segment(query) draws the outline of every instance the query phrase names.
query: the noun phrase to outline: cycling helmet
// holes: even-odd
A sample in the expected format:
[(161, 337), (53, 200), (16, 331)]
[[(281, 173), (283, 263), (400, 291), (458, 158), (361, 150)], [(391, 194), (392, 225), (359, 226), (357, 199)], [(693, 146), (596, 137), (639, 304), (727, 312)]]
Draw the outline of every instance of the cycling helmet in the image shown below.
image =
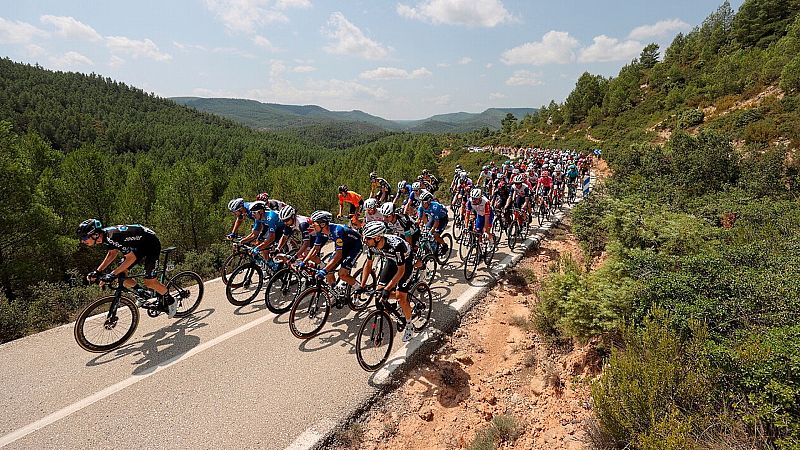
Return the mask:
[(462, 169), (462, 166), (459, 164), (457, 164), (455, 168), (456, 168), (457, 171)]
[(421, 188), (421, 183), (417, 181), (412, 184), (412, 190), (420, 190)]
[(345, 193), (349, 190), (347, 185), (341, 185), (338, 187), (338, 191), (341, 193)]
[(399, 182), (398, 182), (397, 186), (397, 190), (399, 191), (405, 188), (406, 184), (406, 182), (407, 181), (403, 180)]
[(481, 197), (482, 196), (482, 192), (480, 188), (473, 188), (470, 193), (470, 197), (473, 199), (477, 199)]
[(385, 234), (386, 228), (382, 221), (371, 221), (366, 224), (363, 228), (361, 232), (363, 239), (378, 237), (377, 236)]
[(425, 202), (430, 201), (433, 199), (433, 195), (428, 191), (423, 189), (419, 196), (420, 201)]
[(76, 230), (76, 234), (79, 238), (93, 234), (102, 230), (102, 224), (100, 220), (96, 219), (87, 219), (80, 223)]
[(364, 201), (364, 208), (367, 209), (373, 209), (377, 207), (377, 200), (374, 198), (370, 198)]
[(379, 211), (383, 216), (390, 216), (388, 215), (394, 214), (394, 204), (391, 202), (388, 202), (384, 203), (380, 206)]
[(269, 209), (267, 203), (263, 201), (256, 201), (251, 203), (250, 207), (250, 211), (253, 212), (264, 211), (268, 209)]
[(512, 174), (514, 174), (515, 175), (520, 173), (520, 169), (518, 168), (514, 168), (512, 172)]
[(373, 180), (377, 178), (377, 173), (375, 172), (371, 172), (369, 175), (370, 180)]
[(423, 175), (428, 175), (429, 173), (430, 172), (426, 169), (423, 169), (422, 172)]
[(515, 176), (513, 180), (513, 183), (523, 183), (523, 176), (524, 175), (520, 174), (516, 176)]
[(239, 209), (244, 206), (244, 202), (243, 198), (238, 198), (231, 200), (228, 204), (228, 209), (232, 212), (233, 212)]
[(280, 210), (278, 214), (280, 219), (284, 221), (289, 219), (295, 216), (296, 214), (296, 210), (292, 207), (288, 205), (287, 205), (280, 209)]
[(267, 192), (263, 192), (259, 194), (258, 194), (256, 198), (259, 201), (263, 201), (265, 202), (269, 200), (269, 197)]
[(310, 218), (312, 222), (316, 222), (322, 224), (328, 224), (333, 220), (333, 216), (330, 212), (322, 210), (317, 211), (313, 212)]
[(549, 176), (549, 174), (548, 170), (543, 170), (540, 175), (540, 176), (545, 177)]

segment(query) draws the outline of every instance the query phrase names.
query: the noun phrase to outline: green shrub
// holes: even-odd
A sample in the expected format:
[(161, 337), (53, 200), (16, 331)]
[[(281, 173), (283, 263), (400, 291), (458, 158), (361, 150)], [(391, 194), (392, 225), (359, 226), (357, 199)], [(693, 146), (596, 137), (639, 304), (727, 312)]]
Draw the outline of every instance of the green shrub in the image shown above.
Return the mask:
[(231, 250), (230, 244), (222, 243), (214, 243), (202, 252), (190, 251), (185, 254), (182, 262), (178, 264), (172, 273), (187, 270), (195, 272), (203, 278), (207, 280), (220, 275), (223, 263), (230, 254)]
[(775, 123), (770, 120), (762, 120), (748, 125), (745, 129), (744, 134), (744, 138), (747, 143), (766, 145), (779, 136), (779, 133)]
[(800, 56), (796, 56), (782, 69), (780, 80), (780, 86), (785, 92), (790, 93), (796, 92), (800, 90)]
[(57, 283), (41, 282), (32, 288), (29, 296), (30, 302), (27, 309), (27, 325), (30, 331), (39, 331), (68, 322), (76, 312), (89, 302), (99, 297), (102, 291), (96, 286), (72, 286), (66, 283)]
[(478, 431), (472, 441), (467, 448), (470, 450), (494, 450), (500, 444), (512, 445), (524, 431), (524, 427), (521, 426), (515, 418), (509, 415), (503, 414), (492, 417), (491, 423), (485, 428)]
[(677, 116), (676, 121), (676, 127), (683, 129), (689, 128), (703, 123), (705, 116), (703, 111), (699, 109), (689, 109), (682, 112)]
[(27, 324), (25, 312), (19, 301), (9, 302), (2, 293), (0, 293), (0, 343), (2, 343), (16, 339), (25, 335)]

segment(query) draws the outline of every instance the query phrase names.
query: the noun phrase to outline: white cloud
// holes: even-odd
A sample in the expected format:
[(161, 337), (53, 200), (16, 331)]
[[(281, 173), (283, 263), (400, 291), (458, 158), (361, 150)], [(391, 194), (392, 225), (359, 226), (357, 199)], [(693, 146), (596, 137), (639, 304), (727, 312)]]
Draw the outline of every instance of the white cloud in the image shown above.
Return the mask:
[(490, 94), (489, 97), (492, 100), (500, 99), (504, 99), (508, 96), (502, 93), (496, 92)]
[(112, 55), (108, 64), (110, 68), (118, 68), (125, 64), (125, 60), (115, 55)]
[(452, 66), (448, 63), (437, 63), (436, 66), (440, 68), (446, 68)]
[(427, 69), (423, 67), (414, 70), (410, 72), (404, 69), (389, 67), (380, 67), (375, 69), (363, 72), (358, 76), (363, 79), (376, 80), (403, 79), (416, 79), (426, 77), (431, 75), (431, 72)]
[(471, 61), (472, 63), (472, 58), (468, 57), (464, 56), (466, 57), (462, 57), (458, 62), (459, 65), (465, 65), (470, 63)]
[(479, 27), (493, 27), (503, 23), (512, 21), (513, 17), (505, 8), (501, 0), (484, 0), (480, 1), (470, 0), (425, 0), (412, 7), (401, 3), (397, 5), (396, 10), (399, 15), (406, 18), (428, 22), (435, 24), (460, 25)]
[(33, 39), (47, 37), (48, 35), (46, 32), (29, 23), (18, 21), (13, 22), (0, 17), (0, 44), (25, 44), (31, 42)]
[(280, 79), (270, 79), (268, 88), (251, 90), (247, 93), (247, 97), (269, 102), (295, 104), (320, 104), (326, 101), (349, 102), (364, 100), (372, 101), (379, 100), (386, 100), (388, 94), (386, 89), (369, 87), (353, 81), (346, 81), (334, 79), (328, 80), (310, 80), (298, 87), (286, 80)]
[(270, 71), (269, 73), (271, 78), (281, 78), (286, 71), (286, 66), (284, 62), (280, 60), (272, 60), (270, 63)]
[(619, 41), (618, 39), (609, 37), (604, 35), (600, 35), (593, 38), (593, 44), (585, 48), (581, 49), (578, 60), (585, 63), (619, 61), (630, 60), (636, 57), (644, 46), (638, 41), (633, 40)]
[(233, 47), (220, 47), (208, 48), (202, 45), (192, 44), (186, 44), (174, 41), (173, 46), (183, 52), (193, 51), (206, 52), (236, 56), (255, 60), (256, 56), (246, 51)]
[(27, 44), (25, 47), (26, 54), (31, 58), (35, 58), (47, 54), (46, 50), (42, 47), (38, 45), (34, 44)]
[(502, 55), (501, 59), (506, 65), (523, 64), (542, 65), (554, 63), (563, 64), (574, 61), (575, 57), (574, 49), (580, 46), (578, 41), (567, 32), (557, 31), (548, 31), (539, 42), (530, 42), (505, 51)]
[(366, 37), (359, 28), (347, 20), (341, 12), (334, 12), (330, 17), (327, 24), (328, 28), (323, 30), (323, 34), (333, 41), (323, 49), (329, 53), (357, 56), (367, 59), (375, 60), (385, 58), (390, 50), (381, 44)]
[(491, 69), (493, 67), (493, 63), (488, 63), (485, 65), (486, 69)]
[(292, 68), (292, 72), (297, 73), (307, 73), (316, 71), (317, 69), (316, 67), (305, 65), (301, 66), (296, 66)]
[(534, 86), (541, 85), (544, 83), (540, 78), (542, 74), (540, 73), (536, 73), (525, 70), (518, 70), (513, 73), (511, 77), (506, 80), (505, 84), (511, 86)]
[(263, 48), (269, 51), (274, 52), (280, 50), (272, 44), (268, 39), (259, 35), (257, 35), (252, 38), (253, 43), (258, 46)]
[(171, 60), (172, 56), (166, 53), (161, 52), (156, 44), (149, 39), (139, 40), (135, 40), (122, 36), (106, 36), (106, 46), (115, 54), (120, 54), (127, 55), (135, 59), (140, 57), (147, 58), (159, 61)]
[(451, 95), (447, 94), (439, 96), (430, 98), (425, 101), (427, 101), (434, 104), (434, 105), (441, 106), (445, 106), (450, 104), (452, 99)]
[(279, 0), (274, 3), (270, 0), (205, 0), (206, 6), (231, 32), (255, 33), (257, 27), (278, 22), (289, 22), (288, 18), (282, 11), (291, 7), (310, 7), (310, 2), (306, 0)]
[(662, 37), (681, 30), (687, 30), (691, 28), (689, 24), (679, 19), (671, 19), (669, 20), (663, 20), (651, 25), (644, 25), (634, 28), (630, 33), (628, 37), (629, 39), (638, 40), (643, 40), (654, 37)]
[(91, 41), (98, 41), (102, 40), (102, 36), (92, 27), (81, 22), (72, 17), (66, 16), (43, 15), (39, 18), (42, 23), (49, 24), (55, 27), (57, 35), (67, 38), (83, 39)]
[(94, 65), (93, 61), (87, 57), (75, 51), (70, 51), (59, 57), (51, 57), (50, 61), (53, 66), (64, 69), (74, 68), (80, 66), (90, 66)]

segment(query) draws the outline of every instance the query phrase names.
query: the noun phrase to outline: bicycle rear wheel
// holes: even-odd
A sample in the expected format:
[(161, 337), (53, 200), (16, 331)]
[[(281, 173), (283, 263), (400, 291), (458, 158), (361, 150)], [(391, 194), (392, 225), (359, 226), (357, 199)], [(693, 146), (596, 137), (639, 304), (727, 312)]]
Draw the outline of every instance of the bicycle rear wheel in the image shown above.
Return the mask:
[(502, 219), (498, 217), (496, 217), (492, 225), (492, 232), (494, 236), (495, 244), (496, 245), (501, 241), (504, 227)]
[(241, 306), (249, 304), (258, 294), (263, 286), (264, 280), (263, 271), (257, 264), (250, 262), (240, 266), (231, 273), (228, 284), (226, 287), (226, 297), (231, 304), (237, 306)]
[(376, 371), (388, 360), (392, 347), (394, 336), (394, 329), (392, 319), (388, 313), (382, 310), (377, 310), (370, 313), (363, 322), (359, 330), (356, 340), (356, 355), (360, 366), (366, 371)]
[(247, 254), (241, 251), (236, 251), (227, 257), (223, 264), (222, 271), (222, 279), (223, 283), (227, 285), (229, 283), (230, 275), (235, 269), (249, 261), (249, 258)]
[(412, 308), (412, 314), (410, 324), (416, 333), (422, 330), (428, 325), (430, 319), (432, 308), (432, 296), (429, 285), (424, 283), (420, 283), (409, 292), (409, 301)]
[(113, 314), (109, 313), (116, 296), (108, 296), (99, 299), (86, 306), (78, 315), (74, 328), (74, 337), (79, 346), (88, 352), (101, 353), (112, 350), (122, 345), (132, 336), (139, 322), (139, 313), (136, 304), (129, 298), (122, 296)]
[(512, 220), (507, 231), (507, 238), (509, 249), (513, 251), (516, 245), (518, 236), (517, 231), (517, 225), (516, 221), (512, 219)]
[(478, 244), (471, 245), (466, 255), (463, 268), (465, 279), (470, 280), (474, 278), (478, 265), (481, 259)]
[[(349, 299), (348, 304), (352, 311), (361, 311), (365, 309), (369, 306), (371, 300), (369, 295), (361, 294), (357, 296), (352, 295), (352, 287), (348, 285), (348, 290), (347, 295)], [(361, 286), (368, 291), (373, 291), (377, 285), (376, 272), (373, 270), (368, 276), (367, 281), (367, 285)], [(358, 269), (354, 274), (354, 278), (360, 282), (361, 280), (362, 269)]]
[(438, 262), (434, 256), (428, 253), (422, 260), (422, 266), (418, 268), (416, 267), (412, 270), (415, 272), (411, 275), (416, 279), (426, 283), (431, 284), (435, 278), (437, 271)]
[(445, 251), (440, 243), (439, 247), (438, 245), (436, 258), (440, 265), (446, 265), (449, 260), (452, 253), (453, 243), (454, 242), (452, 237), (449, 233), (445, 233), (441, 235), (441, 237), (447, 246), (447, 250)]
[(484, 245), (483, 258), (485, 264), (487, 268), (491, 268), (492, 264), (492, 261), (496, 251), (496, 244), (488, 239), (486, 239), (483, 244)]
[(289, 268), (284, 268), (276, 272), (267, 285), (265, 293), (265, 303), (267, 308), (272, 312), (276, 314), (282, 314), (289, 311), (294, 301), (303, 289), (305, 285), (304, 281), (296, 272)]
[(167, 292), (174, 298), (177, 303), (177, 307), (175, 317), (181, 318), (187, 316), (196, 310), (202, 299), (204, 291), (204, 286), (202, 278), (196, 273), (189, 271), (184, 271), (172, 277), (167, 285)]
[(313, 287), (304, 291), (291, 306), (289, 318), (289, 327), (292, 334), (299, 339), (308, 339), (316, 336), (325, 324), (330, 313), (331, 305), (331, 301), (321, 287)]

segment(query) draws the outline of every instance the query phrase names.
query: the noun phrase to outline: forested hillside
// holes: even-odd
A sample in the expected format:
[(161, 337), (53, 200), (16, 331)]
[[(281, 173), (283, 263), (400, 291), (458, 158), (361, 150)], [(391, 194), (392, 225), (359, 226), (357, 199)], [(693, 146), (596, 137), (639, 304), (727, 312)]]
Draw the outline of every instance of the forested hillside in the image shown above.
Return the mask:
[(539, 112), (496, 133), (472, 136), (486, 144), (601, 148), (615, 175), (574, 211), (574, 228), (596, 269), (563, 259), (545, 282), (541, 301), (533, 318), (539, 330), (556, 342), (592, 341), (609, 359), (592, 392), (598, 423), (593, 442), (600, 447), (655, 449), (720, 448), (800, 448), (800, 253), (800, 55), (800, 2), (785, 0), (746, 0), (735, 15), (727, 1), (691, 33), (678, 35), (661, 58), (658, 47), (652, 44), (611, 79), (585, 73), (562, 105), (553, 102)]
[[(231, 222), (225, 206), (232, 197), (252, 198), (264, 191), (295, 206), (301, 213), (335, 206), (336, 186), (346, 183), (358, 190), (368, 190), (368, 173), (374, 169), (390, 180), (414, 176), (426, 167), (436, 172), (436, 155), (442, 138), (416, 134), (389, 135), (368, 143), (339, 150), (324, 149), (304, 139), (302, 134), (259, 132), (218, 117), (196, 111), (100, 76), (54, 72), (4, 59), (0, 61), (0, 174), (0, 290), (0, 342), (65, 321), (92, 294), (91, 289), (62, 284), (94, 268), (103, 255), (80, 246), (73, 232), (80, 221), (93, 216), (107, 224), (141, 223), (154, 228), (165, 245), (177, 245), (184, 265), (209, 276), (214, 273), (229, 250), (221, 241)], [(343, 141), (341, 147), (360, 142), (355, 136), (350, 143)]]

